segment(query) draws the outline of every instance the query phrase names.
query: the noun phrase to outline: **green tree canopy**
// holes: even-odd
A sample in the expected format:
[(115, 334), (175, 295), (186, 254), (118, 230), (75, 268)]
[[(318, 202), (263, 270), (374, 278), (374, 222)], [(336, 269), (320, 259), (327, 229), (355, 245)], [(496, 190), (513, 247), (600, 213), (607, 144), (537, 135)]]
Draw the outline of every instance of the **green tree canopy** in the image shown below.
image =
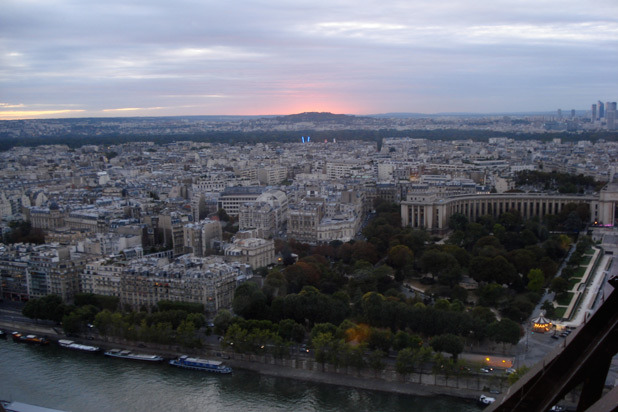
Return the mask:
[(457, 360), (458, 355), (462, 352), (464, 347), (464, 343), (462, 338), (456, 335), (452, 334), (444, 334), (432, 338), (430, 342), (430, 346), (437, 352), (445, 352), (451, 354), (454, 361), (458, 361)]
[(504, 318), (499, 321), (495, 321), (489, 325), (489, 337), (497, 342), (514, 344), (518, 344), (521, 334), (521, 329), (520, 325), (516, 322), (508, 318)]
[(528, 280), (527, 289), (534, 292), (540, 292), (543, 287), (545, 283), (545, 277), (541, 269), (531, 269), (527, 275)]

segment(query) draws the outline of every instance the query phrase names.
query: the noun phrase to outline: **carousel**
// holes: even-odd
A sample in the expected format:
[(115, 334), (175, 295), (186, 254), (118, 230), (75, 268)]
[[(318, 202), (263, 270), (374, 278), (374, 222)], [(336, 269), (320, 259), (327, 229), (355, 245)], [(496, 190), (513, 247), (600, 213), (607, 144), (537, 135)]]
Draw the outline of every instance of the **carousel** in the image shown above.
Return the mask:
[(532, 322), (532, 329), (534, 332), (538, 332), (542, 333), (550, 331), (552, 324), (550, 320), (545, 317), (545, 313), (543, 310), (538, 317), (533, 319)]

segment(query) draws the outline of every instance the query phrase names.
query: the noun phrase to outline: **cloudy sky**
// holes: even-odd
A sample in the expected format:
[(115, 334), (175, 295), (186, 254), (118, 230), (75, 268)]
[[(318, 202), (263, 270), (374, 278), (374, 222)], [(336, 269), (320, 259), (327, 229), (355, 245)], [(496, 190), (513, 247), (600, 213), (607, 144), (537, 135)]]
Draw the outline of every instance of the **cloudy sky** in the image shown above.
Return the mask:
[(595, 101), (618, 101), (618, 0), (355, 0), (217, 0), (2, 0), (0, 16), (0, 119), (45, 117), (286, 114), (310, 111), (356, 114), (396, 112), (483, 112), (588, 109)]

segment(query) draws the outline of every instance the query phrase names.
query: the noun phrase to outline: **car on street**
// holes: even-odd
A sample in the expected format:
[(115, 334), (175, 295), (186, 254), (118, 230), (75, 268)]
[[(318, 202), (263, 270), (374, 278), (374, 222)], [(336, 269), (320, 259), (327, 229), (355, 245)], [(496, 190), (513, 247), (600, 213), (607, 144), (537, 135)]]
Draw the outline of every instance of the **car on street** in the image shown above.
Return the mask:
[(489, 367), (483, 367), (479, 370), (484, 373), (489, 373), (493, 371), (493, 368)]

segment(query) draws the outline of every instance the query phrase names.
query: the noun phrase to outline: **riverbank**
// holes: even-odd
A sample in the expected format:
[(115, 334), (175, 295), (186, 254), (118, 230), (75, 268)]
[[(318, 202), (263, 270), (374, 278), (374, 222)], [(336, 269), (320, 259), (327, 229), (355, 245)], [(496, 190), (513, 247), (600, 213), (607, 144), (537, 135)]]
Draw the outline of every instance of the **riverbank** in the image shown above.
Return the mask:
[[(377, 373), (365, 369), (360, 371), (350, 368), (335, 368), (331, 365), (322, 365), (307, 357), (292, 359), (276, 359), (270, 356), (260, 356), (222, 352), (219, 348), (208, 347), (197, 350), (165, 345), (149, 344), (142, 348), (137, 342), (109, 339), (88, 339), (88, 344), (109, 348), (116, 347), (135, 351), (152, 353), (171, 359), (183, 354), (215, 358), (219, 354), (225, 357), (225, 363), (234, 368), (248, 370), (266, 376), (329, 384), (382, 392), (419, 396), (448, 396), (472, 400), (476, 400), (481, 393), (492, 384), (487, 378), (478, 376), (459, 378), (452, 377), (444, 379), (439, 376), (428, 374), (412, 374), (404, 381), (391, 367)], [(14, 330), (26, 333), (45, 336), (54, 341), (67, 338), (60, 329), (42, 325), (7, 322), (0, 322), (0, 327), (9, 333)]]

